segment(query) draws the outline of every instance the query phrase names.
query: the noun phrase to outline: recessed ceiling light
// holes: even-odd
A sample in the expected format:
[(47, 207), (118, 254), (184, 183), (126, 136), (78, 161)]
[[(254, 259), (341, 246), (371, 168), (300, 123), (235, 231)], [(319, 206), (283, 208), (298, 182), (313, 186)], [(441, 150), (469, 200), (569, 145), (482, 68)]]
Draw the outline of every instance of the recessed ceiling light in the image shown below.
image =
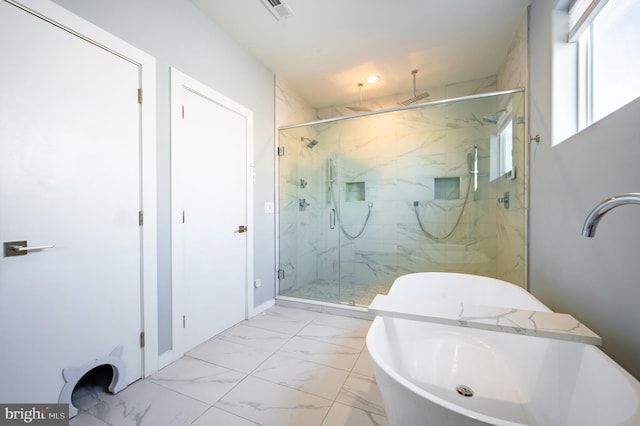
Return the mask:
[(376, 75), (372, 75), (368, 77), (367, 76), (366, 82), (372, 84), (377, 83), (380, 79), (380, 77)]

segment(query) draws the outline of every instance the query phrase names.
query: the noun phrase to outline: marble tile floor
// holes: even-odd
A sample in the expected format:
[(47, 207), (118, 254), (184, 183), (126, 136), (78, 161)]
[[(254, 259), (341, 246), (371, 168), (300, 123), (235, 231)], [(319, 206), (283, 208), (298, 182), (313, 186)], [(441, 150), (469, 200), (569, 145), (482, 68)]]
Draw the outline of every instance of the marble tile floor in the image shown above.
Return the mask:
[(70, 426), (119, 426), (123, 425), (150, 426), (253, 426), (257, 425), (272, 426), (353, 426), (388, 425), (381, 397), (375, 381), (373, 369), (365, 344), (365, 337), (371, 321), (281, 306), (274, 306), (262, 314), (236, 325), (190, 351), (183, 357), (150, 377), (133, 383), (115, 396), (96, 384), (78, 389), (72, 398), (80, 414), (70, 421)]

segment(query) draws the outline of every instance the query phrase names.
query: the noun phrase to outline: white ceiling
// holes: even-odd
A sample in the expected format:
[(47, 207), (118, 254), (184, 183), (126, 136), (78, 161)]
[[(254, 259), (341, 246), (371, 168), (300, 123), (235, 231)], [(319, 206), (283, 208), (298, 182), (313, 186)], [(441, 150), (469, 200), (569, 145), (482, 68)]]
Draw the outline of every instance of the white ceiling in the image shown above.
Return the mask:
[(277, 75), (284, 78), (305, 100), (316, 108), (358, 101), (358, 84), (371, 74), (378, 74), (382, 80), (374, 85), (364, 83), (363, 100), (413, 91), (410, 71), (417, 68), (417, 90), (494, 75), (504, 59), (530, 0), (283, 0), (291, 9), (294, 15), (278, 22), (261, 0), (192, 0), (201, 10)]

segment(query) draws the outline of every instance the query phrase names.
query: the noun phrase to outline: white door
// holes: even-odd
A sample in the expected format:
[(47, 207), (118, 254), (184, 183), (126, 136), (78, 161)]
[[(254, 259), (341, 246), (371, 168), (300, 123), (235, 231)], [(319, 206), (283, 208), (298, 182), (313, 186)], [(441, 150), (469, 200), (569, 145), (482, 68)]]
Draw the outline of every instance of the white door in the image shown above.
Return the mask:
[(173, 284), (182, 298), (182, 305), (175, 320), (182, 336), (181, 351), (186, 351), (246, 318), (247, 313), (248, 259), (248, 235), (252, 230), (244, 231), (241, 227), (248, 227), (247, 198), (248, 145), (250, 141), (251, 112), (176, 71), (172, 69), (172, 112), (178, 116), (172, 123), (172, 179), (173, 183), (172, 202), (174, 215), (173, 228)]
[(0, 263), (0, 402), (56, 402), (63, 385), (62, 371), (65, 367), (78, 366), (108, 354), (119, 345), (123, 345), (128, 384), (142, 375), (141, 326), (141, 232), (138, 215), (141, 203), (140, 176), (140, 107), (138, 103), (139, 67), (73, 34), (0, 0), (0, 37), (2, 41), (2, 68), (0, 82), (0, 241), (9, 245), (52, 246), (15, 256), (16, 250), (5, 249)]

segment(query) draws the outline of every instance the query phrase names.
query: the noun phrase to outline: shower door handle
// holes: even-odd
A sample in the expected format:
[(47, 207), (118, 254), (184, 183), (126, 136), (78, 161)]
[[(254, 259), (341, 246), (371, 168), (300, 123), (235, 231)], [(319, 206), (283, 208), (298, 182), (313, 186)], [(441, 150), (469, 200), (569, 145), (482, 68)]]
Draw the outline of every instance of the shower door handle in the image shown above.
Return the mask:
[(336, 225), (335, 218), (335, 209), (330, 209), (329, 212), (329, 225), (330, 229), (335, 229), (335, 223)]

